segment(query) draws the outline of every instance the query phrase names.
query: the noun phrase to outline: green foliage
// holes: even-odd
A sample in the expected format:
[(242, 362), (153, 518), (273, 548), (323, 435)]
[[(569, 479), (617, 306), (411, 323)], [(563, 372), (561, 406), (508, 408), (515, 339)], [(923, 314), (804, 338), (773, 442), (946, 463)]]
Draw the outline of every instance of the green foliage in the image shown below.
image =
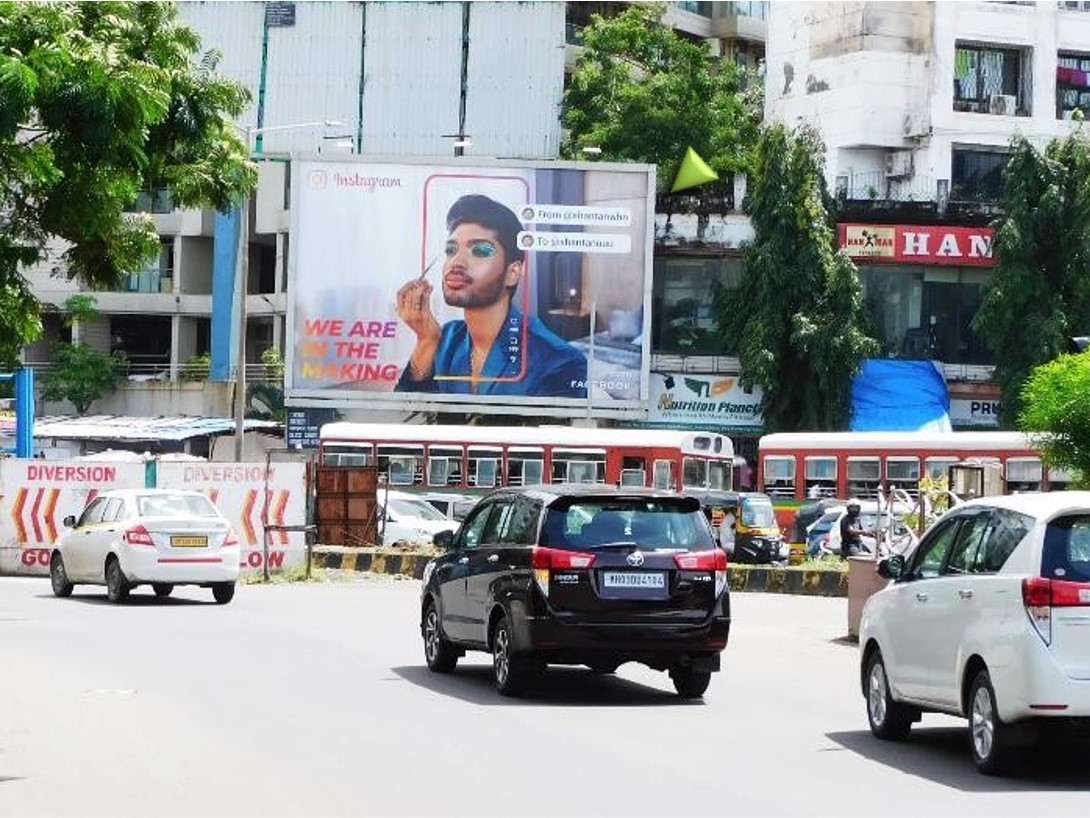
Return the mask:
[(712, 63), (706, 45), (688, 40), (661, 23), (664, 5), (634, 5), (609, 20), (597, 15), (581, 31), (582, 50), (564, 97), (562, 117), (567, 134), (562, 146), (563, 157), (584, 160), (583, 146), (599, 146), (602, 160), (657, 163), (659, 189), (668, 189), (687, 148), (691, 146), (720, 176), (748, 168), (763, 108), (762, 83), (729, 60)]
[(999, 264), (990, 278), (973, 326), (996, 357), (995, 378), (1001, 389), (1001, 421), (1009, 428), (1021, 414), (1022, 387), (1033, 368), (1056, 357), (1064, 348), (1067, 335), (1084, 335), (1090, 328), (1090, 257), (1090, 142), (1081, 129), (1067, 138), (1052, 140), (1042, 152), (1020, 136), (1014, 139), (1004, 181), (1003, 215), (996, 224), (995, 249)]
[(68, 297), (64, 303), (64, 313), (63, 322), (65, 326), (71, 327), (81, 322), (90, 321), (99, 317), (100, 313), (97, 307), (97, 301), (94, 296), (86, 294), (75, 294)]
[(117, 361), (113, 356), (95, 349), (84, 343), (79, 342), (71, 344), (56, 344), (52, 351), (54, 367), (41, 378), (43, 400), (58, 401), (66, 400), (72, 403), (79, 415), (86, 414), (92, 403), (101, 397), (116, 390), (121, 378)]
[(1071, 472), (1076, 486), (1083, 488), (1090, 486), (1090, 386), (1090, 351), (1074, 355), (1063, 355), (1034, 369), (1029, 376), (1021, 393), (1022, 407), (1019, 422), (1021, 429), (1030, 435), (1031, 440), (1049, 466)]
[(189, 356), (180, 369), (179, 376), (182, 381), (203, 381), (208, 379), (210, 371), (211, 358), (209, 353), (204, 353), (199, 355), (193, 355)]
[(246, 109), (250, 96), (241, 84), (216, 76), (217, 55), (196, 56), (201, 43), (196, 33), (179, 23), (175, 4), (144, 2), (0, 2), (0, 210), (5, 222), (0, 241), (0, 358), (41, 336), (39, 308), (21, 271), (46, 259), (46, 247), (52, 236), (63, 240), (67, 248), (59, 259), (48, 259), (61, 274), (94, 290), (116, 288), (124, 271), (138, 269), (160, 251), (159, 241), (152, 218), (122, 212), (142, 192), (168, 187), (177, 206), (228, 208), (256, 183), (256, 170), (231, 120)]
[(247, 408), (245, 414), (247, 418), (259, 420), (269, 420), (284, 423), (286, 419), (286, 407), (283, 389), (281, 385), (274, 383), (252, 383), (247, 386)]
[(279, 350), (274, 347), (269, 347), (262, 352), (261, 359), (266, 378), (270, 381), (282, 384), (284, 375), (284, 360)]
[(792, 131), (779, 124), (764, 131), (758, 143), (755, 167), (744, 208), (751, 217), (756, 236), (745, 251), (741, 283), (738, 289), (715, 291), (715, 306), (727, 349), (739, 355), (743, 386), (759, 385), (764, 391), (762, 410), (768, 431), (845, 429), (850, 416), (850, 384), (863, 359), (878, 353), (878, 343), (866, 333), (862, 288), (855, 264), (838, 249), (831, 199), (825, 184), (823, 170), (824, 148), (816, 132), (807, 128)]

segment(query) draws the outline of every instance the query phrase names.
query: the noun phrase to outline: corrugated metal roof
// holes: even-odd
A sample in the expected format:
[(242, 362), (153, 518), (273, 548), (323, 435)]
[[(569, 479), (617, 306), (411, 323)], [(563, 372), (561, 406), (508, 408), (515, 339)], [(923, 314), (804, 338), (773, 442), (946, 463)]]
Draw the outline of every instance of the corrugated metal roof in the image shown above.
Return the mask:
[[(34, 425), (34, 438), (85, 440), (178, 441), (197, 437), (233, 433), (235, 429), (235, 420), (231, 418), (180, 416), (147, 417), (139, 416), (95, 415), (81, 417), (53, 416), (36, 419)], [(270, 421), (246, 419), (243, 428), (248, 431), (265, 429), (274, 430), (280, 428), (281, 424)]]

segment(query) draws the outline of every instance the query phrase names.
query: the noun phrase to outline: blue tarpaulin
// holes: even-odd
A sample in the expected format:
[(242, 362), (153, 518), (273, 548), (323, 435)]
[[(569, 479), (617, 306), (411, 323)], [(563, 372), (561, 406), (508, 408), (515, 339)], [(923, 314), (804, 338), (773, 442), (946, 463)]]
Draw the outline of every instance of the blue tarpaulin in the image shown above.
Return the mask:
[(852, 431), (950, 431), (949, 397), (942, 371), (932, 361), (867, 359), (852, 384), (852, 415), (850, 427)]

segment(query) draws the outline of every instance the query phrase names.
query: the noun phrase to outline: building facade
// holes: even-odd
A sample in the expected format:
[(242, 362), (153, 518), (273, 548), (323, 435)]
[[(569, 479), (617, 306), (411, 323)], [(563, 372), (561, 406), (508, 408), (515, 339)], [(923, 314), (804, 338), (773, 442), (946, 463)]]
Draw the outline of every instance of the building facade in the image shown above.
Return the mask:
[(813, 2), (772, 4), (769, 16), (766, 73), (766, 118), (790, 125), (807, 122), (817, 126), (826, 142), (826, 179), (838, 202), (841, 243), (859, 264), (869, 310), (886, 357), (930, 358), (944, 364), (955, 427), (994, 425), (997, 388), (990, 381), (992, 358), (970, 326), (995, 262), (990, 253), (990, 224), (999, 212), (1002, 176), (1011, 138), (1017, 133), (1038, 144), (1068, 134), (1090, 101), (1090, 4), (1082, 2)]

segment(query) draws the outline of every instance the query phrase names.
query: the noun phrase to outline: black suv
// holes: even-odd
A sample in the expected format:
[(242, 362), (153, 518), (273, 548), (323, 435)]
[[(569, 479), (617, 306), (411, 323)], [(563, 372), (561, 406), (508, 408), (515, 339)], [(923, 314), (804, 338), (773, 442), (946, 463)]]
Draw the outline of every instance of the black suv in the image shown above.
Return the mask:
[(501, 695), (517, 695), (549, 664), (582, 664), (599, 673), (611, 673), (624, 662), (635, 661), (669, 672), (679, 696), (696, 699), (704, 693), (727, 642), (730, 622), (726, 554), (717, 546), (698, 500), (670, 492), (596, 485), (536, 486), (499, 490), (481, 499), (456, 533), (440, 532), (433, 540), (447, 552), (429, 562), (422, 577), (421, 628), (428, 667), (435, 672), (451, 672), (466, 649), (492, 653), (494, 682)]

